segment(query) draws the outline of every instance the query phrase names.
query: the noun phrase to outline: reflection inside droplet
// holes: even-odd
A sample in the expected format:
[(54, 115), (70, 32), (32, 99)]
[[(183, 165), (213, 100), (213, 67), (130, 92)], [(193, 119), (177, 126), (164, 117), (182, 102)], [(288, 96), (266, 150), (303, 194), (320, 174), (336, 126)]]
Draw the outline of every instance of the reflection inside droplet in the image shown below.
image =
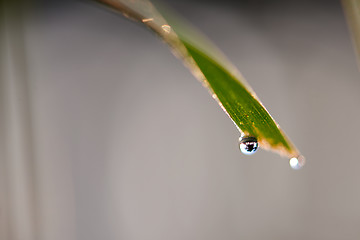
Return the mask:
[(165, 31), (166, 33), (170, 33), (171, 29), (171, 27), (169, 25), (165, 24), (160, 27), (164, 30), (162, 31)]
[(289, 160), (289, 163), (292, 169), (297, 170), (301, 169), (305, 164), (305, 158), (302, 156), (297, 156), (299, 157), (294, 157)]
[(242, 153), (249, 155), (253, 154), (257, 151), (258, 147), (258, 143), (256, 138), (254, 137), (243, 137), (239, 139), (239, 147)]

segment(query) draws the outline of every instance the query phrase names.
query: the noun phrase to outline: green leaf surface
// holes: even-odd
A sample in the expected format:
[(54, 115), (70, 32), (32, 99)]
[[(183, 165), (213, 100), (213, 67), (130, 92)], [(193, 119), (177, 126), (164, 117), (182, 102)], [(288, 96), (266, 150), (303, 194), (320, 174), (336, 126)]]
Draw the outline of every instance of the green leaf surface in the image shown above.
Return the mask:
[(173, 13), (170, 15), (168, 10), (162, 10), (162, 14), (147, 0), (99, 0), (103, 3), (124, 14), (125, 16), (143, 23), (158, 35), (169, 45), (176, 56), (183, 60), (184, 63), (209, 91), (211, 95), (234, 123), (240, 132), (241, 136), (251, 136), (257, 138), (261, 148), (272, 150), (280, 154), (289, 158), (296, 158), (300, 156), (299, 152), (289, 139), (279, 127), (259, 100), (251, 88), (239, 72), (213, 44), (191, 26), (181, 19), (175, 18)]

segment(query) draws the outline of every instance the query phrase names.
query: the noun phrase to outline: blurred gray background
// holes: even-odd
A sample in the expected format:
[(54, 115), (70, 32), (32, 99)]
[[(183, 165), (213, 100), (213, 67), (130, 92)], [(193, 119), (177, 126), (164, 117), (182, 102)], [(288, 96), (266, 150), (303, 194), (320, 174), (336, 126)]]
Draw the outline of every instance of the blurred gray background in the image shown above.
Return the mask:
[[(340, 3), (336, 1), (165, 1), (208, 36), (238, 67), (272, 115), (307, 158), (307, 164), (301, 171), (293, 171), (286, 160), (275, 154), (261, 150), (251, 157), (240, 154), (237, 145), (239, 134), (233, 124), (201, 85), (159, 39), (143, 27), (90, 2), (69, 1), (64, 3), (52, 2), (36, 2), (27, 15), (23, 31), (27, 66), (26, 86), (18, 90), (7, 81), (16, 67), (9, 64), (2, 85), (2, 133), (0, 220), (0, 239), (73, 240), (163, 240), (274, 239), (349, 240), (360, 239), (360, 158), (358, 153), (360, 126), (360, 77), (346, 22)], [(25, 119), (21, 114), (23, 105), (29, 110)], [(22, 149), (23, 134), (27, 137), (26, 150)], [(16, 126), (23, 126), (30, 131), (24, 133)]]

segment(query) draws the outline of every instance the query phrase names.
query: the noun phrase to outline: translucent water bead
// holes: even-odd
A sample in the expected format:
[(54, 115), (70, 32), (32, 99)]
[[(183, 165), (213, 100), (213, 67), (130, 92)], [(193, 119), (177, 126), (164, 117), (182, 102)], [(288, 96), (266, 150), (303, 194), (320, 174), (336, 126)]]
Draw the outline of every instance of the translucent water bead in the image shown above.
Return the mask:
[(292, 169), (297, 170), (301, 169), (305, 164), (305, 157), (301, 155), (300, 156), (291, 158), (289, 161), (289, 163)]
[(245, 137), (243, 137), (239, 138), (239, 147), (242, 153), (246, 154), (247, 155), (251, 155), (255, 153), (257, 151), (258, 147), (258, 142), (256, 138), (255, 137), (251, 137), (247, 136)]

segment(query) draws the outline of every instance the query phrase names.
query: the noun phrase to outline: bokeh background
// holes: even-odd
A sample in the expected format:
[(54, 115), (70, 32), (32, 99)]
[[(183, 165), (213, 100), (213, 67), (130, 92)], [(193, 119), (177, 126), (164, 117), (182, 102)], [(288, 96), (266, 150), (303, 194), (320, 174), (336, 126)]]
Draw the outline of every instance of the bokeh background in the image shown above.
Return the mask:
[(23, 20), (3, 25), (0, 98), (0, 240), (169, 240), (268, 239), (351, 240), (360, 239), (360, 158), (358, 153), (360, 128), (360, 77), (346, 21), (339, 1), (176, 1), (165, 2), (205, 33), (238, 67), (272, 115), (307, 158), (307, 165), (300, 171), (291, 170), (287, 160), (275, 154), (261, 150), (251, 157), (240, 154), (237, 145), (239, 134), (233, 124), (201, 85), (159, 39), (143, 27), (89, 1), (33, 1), (25, 12)]

